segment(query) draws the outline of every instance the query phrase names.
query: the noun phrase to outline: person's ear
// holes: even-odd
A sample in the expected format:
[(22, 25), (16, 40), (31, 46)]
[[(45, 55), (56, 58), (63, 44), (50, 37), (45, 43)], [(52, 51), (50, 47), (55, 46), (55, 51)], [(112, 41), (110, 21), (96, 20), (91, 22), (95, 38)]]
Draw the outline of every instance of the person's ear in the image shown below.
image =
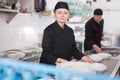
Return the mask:
[(55, 18), (55, 12), (53, 12), (52, 16)]

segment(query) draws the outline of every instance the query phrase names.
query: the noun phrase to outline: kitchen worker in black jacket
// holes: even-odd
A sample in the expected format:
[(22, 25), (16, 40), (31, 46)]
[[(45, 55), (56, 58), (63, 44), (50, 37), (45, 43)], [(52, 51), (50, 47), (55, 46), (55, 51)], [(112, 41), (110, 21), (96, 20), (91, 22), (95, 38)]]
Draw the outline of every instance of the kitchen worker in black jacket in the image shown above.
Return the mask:
[(85, 27), (85, 34), (84, 49), (85, 51), (94, 49), (96, 53), (98, 53), (102, 52), (101, 47), (101, 42), (100, 44), (101, 40), (104, 40), (103, 33), (103, 31), (104, 21), (102, 17), (103, 13), (102, 9), (98, 8), (94, 10), (93, 17), (89, 20), (86, 22)]
[(56, 20), (56, 21), (49, 25), (44, 31), (43, 37), (42, 44), (43, 51), (40, 59), (40, 63), (42, 63), (54, 65), (57, 63), (67, 62), (71, 60), (71, 56), (74, 56), (75, 59), (81, 60), (92, 63), (92, 61), (86, 56), (77, 49), (76, 46), (74, 34), (72, 29), (67, 25), (64, 23), (68, 20), (69, 14), (69, 8), (67, 3), (65, 2), (59, 2), (55, 5), (54, 12), (54, 16)]

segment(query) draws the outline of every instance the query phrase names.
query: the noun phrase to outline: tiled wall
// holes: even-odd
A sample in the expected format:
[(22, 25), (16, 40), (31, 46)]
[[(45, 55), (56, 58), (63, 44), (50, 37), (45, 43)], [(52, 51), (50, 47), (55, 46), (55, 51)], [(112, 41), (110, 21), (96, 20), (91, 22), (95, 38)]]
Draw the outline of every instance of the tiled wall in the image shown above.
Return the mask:
[(24, 14), (20, 13), (18, 14), (8, 23), (7, 23), (1, 19), (0, 20), (0, 35), (1, 33), (0, 40), (0, 51), (3, 51), (9, 49), (17, 49), (21, 48), (34, 46), (38, 46), (39, 43), (40, 45), (42, 38), (42, 34), (45, 27), (54, 21), (54, 18), (51, 16), (42, 16), (40, 17), (36, 14)]

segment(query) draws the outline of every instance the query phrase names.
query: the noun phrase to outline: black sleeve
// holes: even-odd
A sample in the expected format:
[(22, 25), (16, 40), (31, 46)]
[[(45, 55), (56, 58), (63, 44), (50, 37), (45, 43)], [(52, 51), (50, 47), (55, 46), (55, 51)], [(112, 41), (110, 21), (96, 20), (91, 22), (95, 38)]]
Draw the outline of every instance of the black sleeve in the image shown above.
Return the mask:
[(76, 60), (77, 59), (80, 60), (84, 55), (81, 51), (80, 52), (76, 46), (75, 37), (73, 32), (73, 34), (74, 42), (72, 48), (72, 54)]
[(103, 32), (104, 28), (104, 20), (102, 18), (102, 36), (104, 36), (104, 30)]
[(53, 39), (53, 35), (49, 30), (45, 30), (44, 33), (43, 37), (42, 46), (43, 49), (42, 56), (41, 56), (43, 60), (44, 58), (45, 63), (51, 64), (55, 64), (55, 63), (57, 59), (57, 58), (53, 53), (53, 44), (54, 40)]
[(87, 45), (91, 46), (96, 43), (94, 42), (93, 38), (94, 40), (93, 36), (93, 33), (91, 32), (93, 32), (92, 28), (92, 24), (91, 26), (88, 22), (85, 26), (85, 34)]

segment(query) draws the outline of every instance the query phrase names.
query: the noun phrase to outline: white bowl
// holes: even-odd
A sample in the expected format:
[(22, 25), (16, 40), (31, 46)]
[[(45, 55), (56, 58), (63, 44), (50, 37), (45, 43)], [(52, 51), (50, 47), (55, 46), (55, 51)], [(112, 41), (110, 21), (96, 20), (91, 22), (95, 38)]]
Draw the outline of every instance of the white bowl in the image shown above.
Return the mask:
[(56, 65), (56, 67), (68, 69), (70, 69), (82, 72), (92, 72), (91, 69), (89, 69), (91, 65), (90, 63), (82, 62), (64, 62), (66, 63), (61, 63)]
[(19, 59), (24, 57), (25, 55), (25, 53), (21, 52), (15, 52), (17, 53), (12, 53), (7, 55), (8, 58), (15, 60), (19, 60)]
[(99, 62), (103, 60), (103, 57), (97, 54), (93, 54), (88, 57), (95, 62)]
[(91, 68), (97, 72), (104, 72), (107, 68), (107, 66), (103, 64), (99, 63), (93, 63), (91, 67)]
[[(68, 62), (57, 64), (56, 67), (61, 68), (73, 70), (81, 72), (84, 72), (93, 73), (93, 76), (91, 76), (91, 80), (95, 79), (94, 78), (94, 74), (95, 76), (96, 72), (99, 73), (104, 72), (107, 68), (107, 66), (103, 64), (99, 63), (95, 63), (91, 64), (90, 63), (77, 61), (78, 62)], [(81, 77), (73, 77), (75, 76), (71, 77), (71, 80), (85, 80)], [(66, 78), (66, 75), (65, 76)], [(64, 77), (64, 76), (63, 75), (63, 77)]]
[(92, 64), (85, 62), (81, 62), (77, 61), (79, 62), (68, 62), (57, 64), (56, 67), (68, 69), (70, 69), (82, 72), (104, 72), (107, 68), (107, 66), (103, 64), (99, 63), (92, 63)]
[(105, 40), (106, 41), (101, 41), (101, 45), (107, 47), (111, 46), (111, 43), (110, 42)]
[(99, 55), (105, 59), (109, 59), (112, 55), (108, 53), (101, 53), (97, 54)]

